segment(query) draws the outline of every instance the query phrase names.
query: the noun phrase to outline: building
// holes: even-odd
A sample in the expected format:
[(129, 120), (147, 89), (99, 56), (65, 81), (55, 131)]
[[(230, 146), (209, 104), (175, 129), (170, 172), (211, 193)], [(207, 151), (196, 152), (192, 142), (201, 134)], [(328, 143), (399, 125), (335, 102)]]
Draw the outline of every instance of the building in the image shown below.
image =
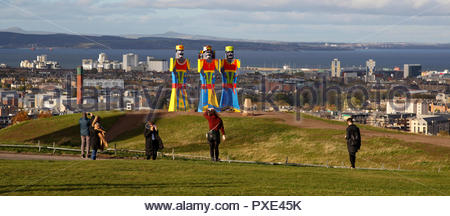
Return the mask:
[(375, 75), (375, 70), (376, 62), (374, 60), (370, 59), (367, 61), (366, 62), (366, 72), (365, 81), (368, 82), (374, 82), (376, 80)]
[(98, 63), (101, 64), (102, 64), (108, 61), (108, 59), (106, 53), (100, 53), (98, 59)]
[(94, 66), (94, 61), (91, 59), (82, 59), (82, 64), (83, 70), (91, 70), (95, 68), (96, 66), (95, 64)]
[(429, 110), (428, 105), (426, 102), (419, 100), (415, 100), (403, 98), (396, 98), (398, 99), (388, 100), (386, 104), (386, 113), (389, 114), (403, 114), (412, 113), (418, 115), (425, 115), (429, 113)]
[(3, 105), (12, 106), (17, 107), (19, 102), (19, 93), (18, 95), (17, 91), (7, 90), (0, 89), (0, 103)]
[(449, 104), (450, 102), (450, 94), (442, 93), (438, 93), (436, 97), (436, 100), (442, 103)]
[(122, 68), (127, 72), (128, 72), (135, 69), (138, 65), (138, 54), (128, 53), (123, 55), (123, 59)]
[(31, 61), (27, 60), (23, 60), (20, 62), (20, 66), (21, 68), (38, 69), (59, 69), (61, 68), (58, 62), (54, 61), (48, 61), (47, 56), (48, 55), (40, 55), (36, 57), (36, 60)]
[(433, 113), (447, 113), (449, 111), (448, 106), (447, 104), (439, 103), (431, 103), (430, 106), (430, 111)]
[(421, 75), (422, 71), (422, 66), (419, 64), (405, 64), (404, 67), (404, 74), (403, 78), (414, 78)]
[(77, 103), (78, 105), (83, 103), (83, 68), (81, 67), (77, 67)]
[(118, 70), (122, 69), (122, 63), (118, 61), (114, 60), (109, 60), (106, 54), (107, 53), (100, 53), (97, 61), (95, 61), (91, 59), (83, 59), (82, 62), (82, 66), (84, 70), (90, 70), (94, 69), (94, 68), (98, 70), (98, 72), (103, 72), (103, 70)]
[(103, 88), (107, 88), (111, 89), (116, 88), (123, 89), (124, 87), (124, 80), (120, 79), (85, 79), (83, 82), (83, 86), (86, 87), (93, 87), (98, 88), (96, 87)]
[(0, 115), (0, 128), (4, 128), (12, 124), (12, 117), (14, 116), (10, 115)]
[(426, 117), (418, 117), (411, 119), (410, 124), (410, 132), (415, 133), (419, 133), (432, 135), (436, 135), (441, 132), (449, 133), (449, 121), (447, 118), (440, 116), (428, 116)]
[(341, 77), (342, 72), (341, 69), (341, 64), (340, 62), (337, 58), (335, 59), (331, 62), (331, 76), (334, 77)]
[(163, 59), (156, 59), (152, 57), (148, 56), (147, 57), (147, 71), (164, 72), (168, 71), (169, 70), (168, 65), (168, 61)]

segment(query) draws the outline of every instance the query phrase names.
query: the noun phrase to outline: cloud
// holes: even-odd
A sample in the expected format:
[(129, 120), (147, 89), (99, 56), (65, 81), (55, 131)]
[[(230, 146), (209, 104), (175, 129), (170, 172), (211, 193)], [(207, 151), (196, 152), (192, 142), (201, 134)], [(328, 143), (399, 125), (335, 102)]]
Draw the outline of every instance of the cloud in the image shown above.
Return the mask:
[(121, 0), (110, 5), (120, 5), (124, 7), (142, 7), (166, 9), (169, 8), (192, 9), (224, 10), (237, 11), (279, 11), (316, 12), (347, 13), (376, 14), (402, 15), (407, 16), (423, 12), (423, 15), (450, 15), (450, 1), (446, 0), (319, 0), (263, 0), (247, 0), (245, 1), (239, 0), (150, 0)]
[[(170, 30), (185, 33), (198, 34), (236, 38), (296, 41), (300, 40), (311, 41), (347, 41), (362, 39), (370, 41), (382, 39), (389, 41), (399, 40), (403, 34), (403, 41), (412, 40), (424, 40), (428, 37), (432, 41), (450, 40), (439, 38), (450, 27), (450, 0), (245, 0), (86, 0), (0, 0), (0, 28), (18, 26), (33, 30), (43, 30), (67, 33), (67, 29), (83, 33), (112, 34), (124, 34), (137, 33), (148, 34), (164, 32)], [(377, 37), (367, 37), (367, 35), (377, 35)], [(411, 33), (415, 28), (417, 33)], [(378, 34), (381, 29), (384, 34)]]

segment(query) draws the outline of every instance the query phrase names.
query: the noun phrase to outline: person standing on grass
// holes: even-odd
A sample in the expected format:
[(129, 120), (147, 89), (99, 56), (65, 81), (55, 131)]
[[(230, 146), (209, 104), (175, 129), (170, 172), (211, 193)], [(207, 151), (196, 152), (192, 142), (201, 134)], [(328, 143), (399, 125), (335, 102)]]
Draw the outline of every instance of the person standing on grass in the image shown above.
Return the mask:
[(90, 144), (90, 133), (89, 129), (91, 122), (91, 121), (88, 117), (87, 113), (83, 111), (82, 116), (79, 120), (80, 127), (81, 143), (81, 158), (89, 158)]
[(91, 159), (95, 161), (97, 157), (97, 153), (99, 149), (102, 150), (106, 147), (108, 146), (106, 139), (105, 140), (106, 135), (106, 131), (102, 128), (100, 118), (99, 116), (95, 116), (91, 114), (93, 119), (94, 119), (91, 124), (90, 130), (91, 138), (92, 152)]
[(212, 108), (210, 108), (204, 112), (204, 117), (208, 120), (209, 126), (209, 130), (206, 136), (210, 146), (210, 152), (211, 160), (214, 161), (219, 161), (219, 153), (220, 135), (219, 130), (222, 134), (223, 142), (226, 139), (224, 127), (222, 119), (218, 116), (217, 112)]
[(151, 160), (156, 160), (157, 154), (157, 152), (159, 148), (159, 135), (157, 126), (152, 121), (148, 121), (145, 125), (145, 129), (144, 133), (145, 139), (145, 148), (146, 158), (148, 161), (151, 157), (153, 159)]
[(353, 119), (348, 117), (347, 122), (348, 126), (346, 130), (346, 137), (345, 137), (347, 141), (347, 147), (349, 154), (350, 159), (351, 167), (353, 170), (355, 168), (356, 154), (357, 153), (361, 146), (361, 137), (359, 128), (353, 123)]

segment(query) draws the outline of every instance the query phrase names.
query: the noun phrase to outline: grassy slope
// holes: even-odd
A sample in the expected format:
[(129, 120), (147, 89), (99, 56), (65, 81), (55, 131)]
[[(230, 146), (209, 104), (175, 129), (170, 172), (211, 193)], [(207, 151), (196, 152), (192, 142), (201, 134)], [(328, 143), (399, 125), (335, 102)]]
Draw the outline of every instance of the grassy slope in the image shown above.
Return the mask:
[[(319, 129), (303, 129), (279, 123), (269, 119), (224, 117), (227, 135), (227, 141), (221, 144), (221, 158), (274, 162), (284, 162), (288, 156), (289, 162), (337, 165), (348, 165), (348, 155), (343, 137), (345, 133), (341, 130)], [(403, 142), (395, 139), (382, 137), (365, 138), (364, 144), (358, 155), (357, 166), (364, 167), (374, 167), (397, 168), (408, 169), (435, 170), (440, 167), (442, 171), (450, 169), (449, 148), (439, 147), (430, 148), (422, 144)], [(176, 153), (205, 156), (209, 156), (209, 148), (205, 138), (205, 132), (208, 130), (206, 120), (199, 116), (186, 116), (159, 119), (157, 123), (166, 147), (165, 151), (169, 153), (174, 149)], [(144, 149), (143, 126), (124, 134), (113, 141), (118, 148), (131, 149)]]
[(203, 161), (185, 161), (177, 160), (173, 161), (164, 159), (155, 161), (132, 160), (74, 161), (12, 161), (0, 160), (0, 172), (4, 175), (0, 180), (0, 195), (446, 195), (450, 195), (449, 172), (401, 172), (316, 168), (303, 168), (295, 167), (214, 163)]
[[(358, 127), (362, 129), (365, 129), (378, 132), (389, 133), (401, 134), (414, 135), (409, 133), (392, 129), (383, 128), (379, 127), (372, 126), (370, 125), (358, 124)], [(301, 114), (303, 118), (311, 119), (325, 122), (331, 124), (336, 125), (347, 126), (347, 123), (344, 121), (340, 121), (336, 120), (326, 119), (302, 113), (303, 114)]]
[[(40, 141), (43, 144), (50, 144), (55, 142), (59, 145), (68, 146), (79, 146), (80, 144), (79, 126), (78, 121), (82, 114), (74, 114), (72, 115), (66, 115), (28, 121), (23, 122), (13, 126), (0, 130), (0, 139), (2, 143), (20, 143), (20, 144)], [(104, 127), (107, 128), (111, 127), (118, 118), (125, 114), (122, 112), (97, 112), (98, 115), (101, 116)]]

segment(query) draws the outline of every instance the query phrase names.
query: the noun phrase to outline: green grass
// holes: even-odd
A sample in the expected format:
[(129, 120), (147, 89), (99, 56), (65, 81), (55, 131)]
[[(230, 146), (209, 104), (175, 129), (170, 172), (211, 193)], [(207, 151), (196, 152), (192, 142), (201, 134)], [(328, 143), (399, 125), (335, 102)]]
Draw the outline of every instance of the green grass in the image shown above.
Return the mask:
[[(386, 133), (403, 134), (412, 135), (412, 134), (405, 132), (397, 130), (390, 129), (377, 127), (369, 125), (359, 124), (358, 125), (359, 128), (368, 130), (373, 131)], [(311, 119), (326, 122), (326, 123), (334, 125), (347, 126), (347, 124), (345, 121), (341, 121), (328, 119), (317, 117), (315, 116), (302, 113), (301, 116), (301, 117), (307, 119)]]
[[(287, 157), (289, 162), (296, 163), (319, 164), (337, 166), (349, 166), (346, 144), (344, 139), (345, 131), (329, 129), (311, 129), (299, 128), (280, 123), (275, 120), (251, 117), (247, 118), (233, 117), (223, 117), (227, 135), (227, 141), (220, 144), (220, 154), (222, 159), (229, 159), (274, 162), (284, 162)], [(448, 148), (417, 143), (409, 143), (386, 137), (368, 137), (363, 139), (362, 149), (357, 155), (357, 166), (364, 167), (397, 169), (400, 165), (400, 169), (437, 170), (450, 170), (450, 149)], [(165, 153), (171, 153), (173, 149), (176, 153), (209, 157), (209, 147), (206, 141), (205, 134), (208, 129), (206, 120), (202, 116), (181, 115), (175, 117), (159, 119), (157, 123), (160, 133), (165, 145)], [(143, 126), (131, 130), (111, 142), (121, 149), (144, 149)]]
[(398, 195), (450, 195), (450, 176), (448, 172), (402, 172), (315, 168), (217, 163), (203, 161), (163, 160), (152, 161), (134, 160), (68, 161), (12, 161), (0, 160), (0, 171), (3, 176), (0, 180), (0, 195), (143, 195), (147, 196), (178, 195), (297, 195)]
[[(0, 130), (0, 139), (2, 143), (19, 144), (24, 144), (35, 143), (39, 140), (42, 145), (49, 145), (54, 142), (59, 146), (80, 146), (80, 134), (78, 121), (82, 114), (73, 114), (71, 115), (66, 115), (26, 121)], [(105, 128), (110, 128), (117, 120), (120, 117), (125, 114), (122, 112), (108, 112), (97, 112), (96, 114), (102, 118), (102, 123)]]
[[(314, 129), (300, 128), (284, 124), (273, 119), (253, 117), (223, 117), (228, 139), (220, 144), (220, 157), (224, 159), (245, 160), (269, 162), (287, 162), (295, 163), (318, 164), (336, 166), (349, 166), (346, 145), (344, 138), (345, 131), (334, 129)], [(371, 136), (364, 137), (361, 151), (357, 155), (357, 166), (370, 168), (409, 169), (433, 171), (440, 169), (444, 171), (450, 170), (450, 148), (417, 143), (409, 143), (392, 138)], [(59, 146), (76, 148), (80, 145), (78, 120), (81, 114), (76, 114), (29, 121), (0, 130), (0, 140), (4, 143), (13, 143), (20, 144), (40, 141), (42, 145), (55, 143)], [(166, 148), (164, 152), (171, 153), (173, 149), (176, 153), (209, 157), (209, 147), (204, 136), (208, 129), (206, 120), (202, 116), (184, 115), (174, 117), (158, 119), (157, 124)], [(117, 146), (118, 149), (129, 149), (144, 150), (143, 125), (138, 125), (110, 142), (111, 147)], [(100, 112), (105, 126), (109, 129), (124, 113), (122, 112)], [(334, 124), (344, 124), (343, 122), (329, 121)], [(12, 149), (16, 151), (30, 151), (26, 149)], [(1, 148), (7, 150), (12, 148)]]

